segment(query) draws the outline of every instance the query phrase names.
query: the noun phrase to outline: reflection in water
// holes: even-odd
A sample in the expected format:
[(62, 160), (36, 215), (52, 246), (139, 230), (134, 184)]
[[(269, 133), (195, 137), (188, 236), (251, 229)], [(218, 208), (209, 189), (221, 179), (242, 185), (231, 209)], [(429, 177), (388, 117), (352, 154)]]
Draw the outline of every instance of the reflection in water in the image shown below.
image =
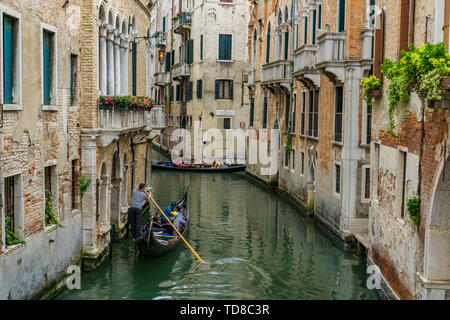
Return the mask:
[(366, 278), (365, 263), (356, 259), (351, 252), (346, 251), (316, 228), (314, 224), (287, 202), (247, 181), (243, 173), (223, 174), (206, 174), (159, 171), (152, 172), (153, 197), (161, 207), (180, 197), (189, 184), (189, 202), (191, 214), (191, 226), (186, 239), (206, 263), (199, 264), (188, 248), (183, 244), (167, 256), (157, 259), (149, 259), (137, 256), (131, 240), (115, 245), (112, 259), (95, 272), (83, 275), (81, 290), (65, 292), (60, 298), (67, 299), (376, 299), (376, 293), (365, 288)]

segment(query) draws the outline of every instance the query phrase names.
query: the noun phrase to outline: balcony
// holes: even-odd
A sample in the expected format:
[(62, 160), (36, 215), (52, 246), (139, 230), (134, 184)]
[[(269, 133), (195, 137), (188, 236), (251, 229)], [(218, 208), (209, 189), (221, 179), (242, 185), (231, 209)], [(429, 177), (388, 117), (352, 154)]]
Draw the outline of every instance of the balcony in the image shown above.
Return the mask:
[(294, 65), (293, 76), (298, 78), (304, 84), (309, 87), (320, 87), (321, 74), (319, 70), (316, 69), (317, 59), (317, 45), (304, 45), (294, 50)]
[(190, 65), (184, 62), (180, 62), (172, 66), (172, 78), (175, 80), (182, 80), (183, 78), (190, 77)]
[(326, 32), (317, 38), (318, 40), (317, 68), (323, 69), (324, 73), (333, 80), (337, 80), (339, 82), (344, 82), (345, 72), (346, 50), (346, 32)]
[(150, 111), (146, 111), (145, 116), (146, 114), (146, 125), (147, 123), (146, 131), (150, 131), (153, 136), (150, 137), (152, 138), (160, 133), (160, 130), (166, 127), (165, 120), (164, 106), (162, 105), (158, 105), (153, 107)]
[(361, 30), (361, 35), (363, 44), (362, 57), (362, 62), (363, 70), (368, 73), (370, 70), (373, 63), (374, 43), (374, 29), (372, 28), (366, 28)]
[(181, 13), (178, 17), (174, 19), (173, 24), (173, 29), (174, 33), (181, 34), (183, 34), (189, 31), (190, 31), (191, 25), (191, 17), (190, 13), (184, 12), (185, 13)]
[(165, 86), (166, 84), (169, 80), (169, 74), (164, 72), (160, 72), (155, 74), (155, 85), (160, 86)]
[(157, 31), (155, 37), (155, 46), (158, 48), (165, 48), (166, 44), (166, 33), (161, 31)]
[(248, 84), (247, 84), (250, 88), (254, 87), (255, 79), (255, 68), (251, 68), (248, 72)]
[(279, 60), (263, 65), (262, 68), (261, 84), (268, 87), (270, 89), (276, 90), (280, 90), (284, 88), (290, 91), (291, 73), (291, 62), (288, 60)]

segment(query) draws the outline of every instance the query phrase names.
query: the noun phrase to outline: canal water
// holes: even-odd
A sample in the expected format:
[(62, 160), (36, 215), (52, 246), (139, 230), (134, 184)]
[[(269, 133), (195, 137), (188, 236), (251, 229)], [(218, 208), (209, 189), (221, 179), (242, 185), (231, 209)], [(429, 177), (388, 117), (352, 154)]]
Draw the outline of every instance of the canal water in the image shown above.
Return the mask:
[(152, 175), (153, 196), (161, 207), (180, 197), (188, 185), (191, 222), (187, 240), (206, 263), (200, 264), (184, 243), (167, 256), (156, 259), (149, 259), (138, 255), (131, 239), (114, 244), (112, 258), (92, 273), (82, 273), (81, 290), (65, 291), (58, 299), (298, 299), (378, 299), (375, 291), (366, 288), (366, 263), (355, 256), (355, 252), (344, 249), (287, 201), (247, 180), (244, 173), (214, 174), (187, 173), (153, 170)]

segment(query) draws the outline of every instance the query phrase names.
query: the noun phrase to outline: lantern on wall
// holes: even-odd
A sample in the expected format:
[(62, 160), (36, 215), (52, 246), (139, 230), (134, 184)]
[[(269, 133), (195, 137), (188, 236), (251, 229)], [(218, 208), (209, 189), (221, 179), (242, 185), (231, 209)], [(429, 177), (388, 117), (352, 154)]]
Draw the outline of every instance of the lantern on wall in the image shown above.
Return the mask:
[(159, 58), (160, 62), (163, 62), (165, 58), (165, 51), (163, 50), (159, 50)]

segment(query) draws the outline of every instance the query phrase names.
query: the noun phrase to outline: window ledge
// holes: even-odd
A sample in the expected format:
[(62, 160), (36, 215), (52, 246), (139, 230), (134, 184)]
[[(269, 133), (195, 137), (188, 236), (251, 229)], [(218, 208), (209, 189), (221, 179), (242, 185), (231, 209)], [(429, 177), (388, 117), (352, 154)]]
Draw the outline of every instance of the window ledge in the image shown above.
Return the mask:
[(44, 231), (47, 235), (48, 234), (52, 232), (57, 229), (57, 225), (55, 224), (51, 224), (53, 225), (46, 226), (44, 227)]
[(50, 105), (42, 105), (42, 111), (57, 111), (59, 110), (58, 106)]
[(363, 148), (370, 148), (370, 144), (360, 144), (360, 147)]
[(306, 138), (311, 140), (318, 141), (319, 141), (319, 138), (317, 137), (309, 136), (305, 136)]
[(217, 62), (222, 63), (233, 63), (233, 60), (223, 60), (217, 59)]
[(22, 105), (18, 104), (4, 104), (3, 107), (3, 111), (22, 111), (23, 109)]
[(332, 144), (333, 145), (342, 147), (343, 146), (343, 142), (334, 141), (333, 139)]
[(13, 245), (5, 246), (5, 252), (4, 250), (3, 255), (7, 256), (12, 254), (17, 253), (22, 250), (26, 247), (26, 244), (16, 244), (18, 245)]

